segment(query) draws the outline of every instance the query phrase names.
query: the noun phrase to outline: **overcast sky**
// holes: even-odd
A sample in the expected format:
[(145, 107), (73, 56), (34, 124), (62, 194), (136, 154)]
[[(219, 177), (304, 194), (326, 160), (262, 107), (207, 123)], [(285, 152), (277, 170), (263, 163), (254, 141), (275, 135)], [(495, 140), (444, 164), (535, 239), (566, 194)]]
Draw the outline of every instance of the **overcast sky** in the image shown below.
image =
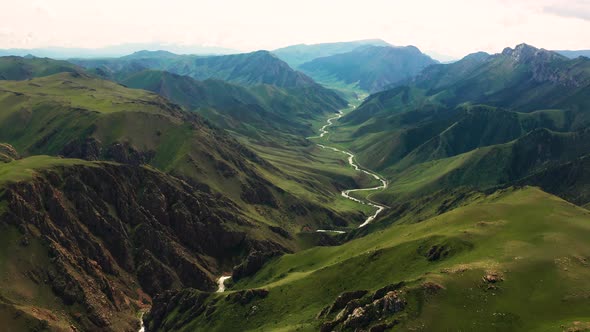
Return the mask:
[(415, 45), (421, 49), (457, 57), (476, 51), (499, 52), (506, 46), (513, 46), (522, 42), (549, 49), (590, 49), (590, 0), (362, 0), (358, 1), (338, 0), (167, 0), (163, 1), (149, 0), (0, 0), (0, 48), (31, 48), (53, 46), (95, 48), (125, 43), (140, 43), (155, 42), (220, 46), (242, 50), (271, 49), (298, 43), (313, 43), (373, 38), (380, 38), (394, 45)]

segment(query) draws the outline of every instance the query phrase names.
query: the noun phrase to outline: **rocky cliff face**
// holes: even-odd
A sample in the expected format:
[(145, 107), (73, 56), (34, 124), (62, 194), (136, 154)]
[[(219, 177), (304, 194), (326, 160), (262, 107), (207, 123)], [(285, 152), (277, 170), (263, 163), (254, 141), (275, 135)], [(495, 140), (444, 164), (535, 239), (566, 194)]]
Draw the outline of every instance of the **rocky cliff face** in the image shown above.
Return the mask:
[(17, 227), (22, 235), (22, 242), (25, 246), (32, 238), (41, 241), (49, 251), (51, 265), (36, 267), (35, 274), (40, 282), (50, 285), (54, 293), (73, 311), (69, 314), (82, 330), (121, 330), (121, 321), (129, 322), (126, 329), (133, 329), (138, 308), (151, 302), (150, 298), (164, 291), (189, 287), (205, 291), (215, 290), (215, 277), (223, 266), (233, 266), (248, 252), (259, 250), (282, 251), (281, 246), (269, 240), (255, 240), (249, 235), (257, 227), (229, 200), (200, 191), (185, 182), (146, 167), (105, 163), (96, 163), (91, 166), (74, 166), (48, 170), (30, 181), (12, 184), (5, 188), (2, 198), (6, 205), (0, 223)]
[(526, 44), (519, 44), (514, 49), (510, 48), (504, 49), (501, 55), (508, 58), (515, 65), (525, 65), (531, 72), (533, 80), (540, 83), (547, 82), (567, 87), (578, 88), (587, 85), (589, 82), (587, 76), (580, 73), (576, 67), (580, 65), (587, 66), (582, 63), (569, 62), (570, 64), (566, 66), (560, 66), (559, 64), (568, 62), (568, 58), (556, 52), (536, 48)]
[(19, 159), (19, 155), (12, 145), (4, 143), (0, 143), (0, 162), (9, 162), (15, 159)]

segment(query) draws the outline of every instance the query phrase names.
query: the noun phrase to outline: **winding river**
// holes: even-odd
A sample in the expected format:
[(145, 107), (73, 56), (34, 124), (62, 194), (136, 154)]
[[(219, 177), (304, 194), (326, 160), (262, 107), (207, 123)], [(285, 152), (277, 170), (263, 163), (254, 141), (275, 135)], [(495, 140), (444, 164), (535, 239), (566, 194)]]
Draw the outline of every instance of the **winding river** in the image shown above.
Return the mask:
[(144, 312), (141, 312), (140, 317), (140, 330), (139, 328), (138, 332), (145, 332), (145, 326), (143, 320)]
[[(386, 180), (378, 174), (361, 168), (355, 161), (355, 155), (349, 152), (321, 144), (317, 145), (324, 149), (329, 149), (344, 154), (348, 157), (348, 163), (356, 170), (366, 174), (381, 182), (380, 186), (358, 189), (348, 189), (341, 192), (342, 196), (358, 203), (371, 206), (377, 209), (375, 213), (367, 218), (358, 228), (361, 228), (367, 225), (377, 218), (377, 216), (387, 208), (386, 206), (368, 200), (361, 200), (349, 195), (354, 192), (382, 190), (387, 188), (388, 184)], [(333, 121), (341, 118), (345, 114), (340, 110), (337, 116), (327, 119), (327, 124), (320, 128), (320, 133), (319, 137), (322, 138), (329, 133), (327, 128), (333, 125)], [(327, 232), (344, 233), (343, 231), (323, 230), (317, 230), (317, 232)]]
[(225, 291), (225, 284), (224, 284), (226, 280), (231, 278), (231, 276), (221, 276), (218, 280), (218, 287), (217, 292), (219, 292), (220, 293)]
[[(354, 192), (381, 190), (387, 188), (388, 183), (385, 179), (376, 173), (363, 169), (354, 161), (355, 157), (352, 153), (332, 147), (326, 146), (322, 144), (317, 145), (324, 149), (328, 149), (347, 155), (349, 164), (357, 171), (363, 172), (381, 182), (381, 186), (358, 189), (348, 189), (341, 192), (342, 196), (358, 203), (371, 206), (377, 209), (375, 213), (367, 218), (358, 228), (362, 228), (372, 222), (381, 212), (387, 208), (386, 206), (367, 200), (361, 200), (349, 195)], [(329, 133), (327, 129), (329, 126), (333, 125), (333, 121), (340, 118), (345, 114), (340, 110), (337, 116), (327, 119), (327, 124), (320, 128), (320, 133), (319, 137), (322, 138)], [(217, 281), (218, 287), (217, 292), (221, 293), (225, 291), (225, 281), (232, 276), (221, 276)], [(345, 233), (344, 231), (319, 229), (315, 232), (334, 233)], [(139, 331), (140, 332), (145, 332), (145, 327), (143, 323), (143, 312), (140, 318), (141, 325)]]

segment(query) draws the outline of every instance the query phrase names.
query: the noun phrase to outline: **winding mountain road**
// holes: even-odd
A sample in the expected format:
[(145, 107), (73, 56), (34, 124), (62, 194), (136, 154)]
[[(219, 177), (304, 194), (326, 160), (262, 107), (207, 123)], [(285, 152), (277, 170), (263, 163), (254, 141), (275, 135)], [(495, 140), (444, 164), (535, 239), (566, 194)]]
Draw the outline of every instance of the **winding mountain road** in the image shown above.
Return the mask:
[[(367, 225), (377, 218), (378, 215), (388, 207), (368, 200), (361, 200), (349, 195), (354, 192), (382, 190), (387, 188), (388, 184), (386, 180), (378, 174), (361, 168), (354, 160), (355, 159), (355, 155), (349, 152), (332, 147), (321, 144), (317, 145), (324, 149), (329, 149), (344, 154), (348, 156), (348, 163), (357, 171), (363, 172), (381, 182), (381, 186), (366, 188), (345, 190), (341, 192), (342, 196), (358, 203), (371, 206), (377, 209), (375, 213), (367, 218), (358, 228), (361, 228)], [(345, 114), (340, 110), (337, 116), (327, 119), (327, 124), (320, 128), (320, 133), (319, 138), (323, 138), (328, 132), (327, 128), (333, 125), (333, 121), (341, 118)], [(331, 232), (344, 233), (341, 231), (321, 230), (317, 230), (317, 232)]]

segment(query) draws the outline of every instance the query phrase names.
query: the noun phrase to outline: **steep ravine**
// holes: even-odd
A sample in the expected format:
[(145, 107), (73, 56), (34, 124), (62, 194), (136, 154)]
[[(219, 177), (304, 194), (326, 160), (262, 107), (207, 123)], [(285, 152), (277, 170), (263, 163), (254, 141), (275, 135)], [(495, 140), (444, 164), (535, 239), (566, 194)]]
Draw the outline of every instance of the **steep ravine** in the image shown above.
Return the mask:
[(47, 288), (61, 300), (63, 308), (49, 308), (35, 298), (22, 303), (18, 296), (0, 300), (16, 308), (26, 303), (33, 313), (47, 311), (56, 312), (48, 318), (49, 326), (68, 325), (82, 330), (135, 331), (139, 328), (138, 313), (149, 308), (152, 297), (168, 290), (176, 290), (190, 287), (204, 291), (215, 291), (218, 285), (214, 276), (225, 267), (237, 265), (247, 253), (255, 251), (273, 251), (280, 252), (285, 250), (270, 237), (260, 240), (252, 237), (257, 225), (246, 217), (232, 202), (220, 196), (203, 192), (180, 180), (150, 168), (108, 163), (91, 163), (90, 165), (53, 168), (42, 172), (31, 180), (3, 186), (0, 225), (7, 229), (18, 229), (17, 249), (29, 253), (38, 242), (48, 256), (46, 265), (35, 264), (17, 273), (38, 283), (36, 287)]

